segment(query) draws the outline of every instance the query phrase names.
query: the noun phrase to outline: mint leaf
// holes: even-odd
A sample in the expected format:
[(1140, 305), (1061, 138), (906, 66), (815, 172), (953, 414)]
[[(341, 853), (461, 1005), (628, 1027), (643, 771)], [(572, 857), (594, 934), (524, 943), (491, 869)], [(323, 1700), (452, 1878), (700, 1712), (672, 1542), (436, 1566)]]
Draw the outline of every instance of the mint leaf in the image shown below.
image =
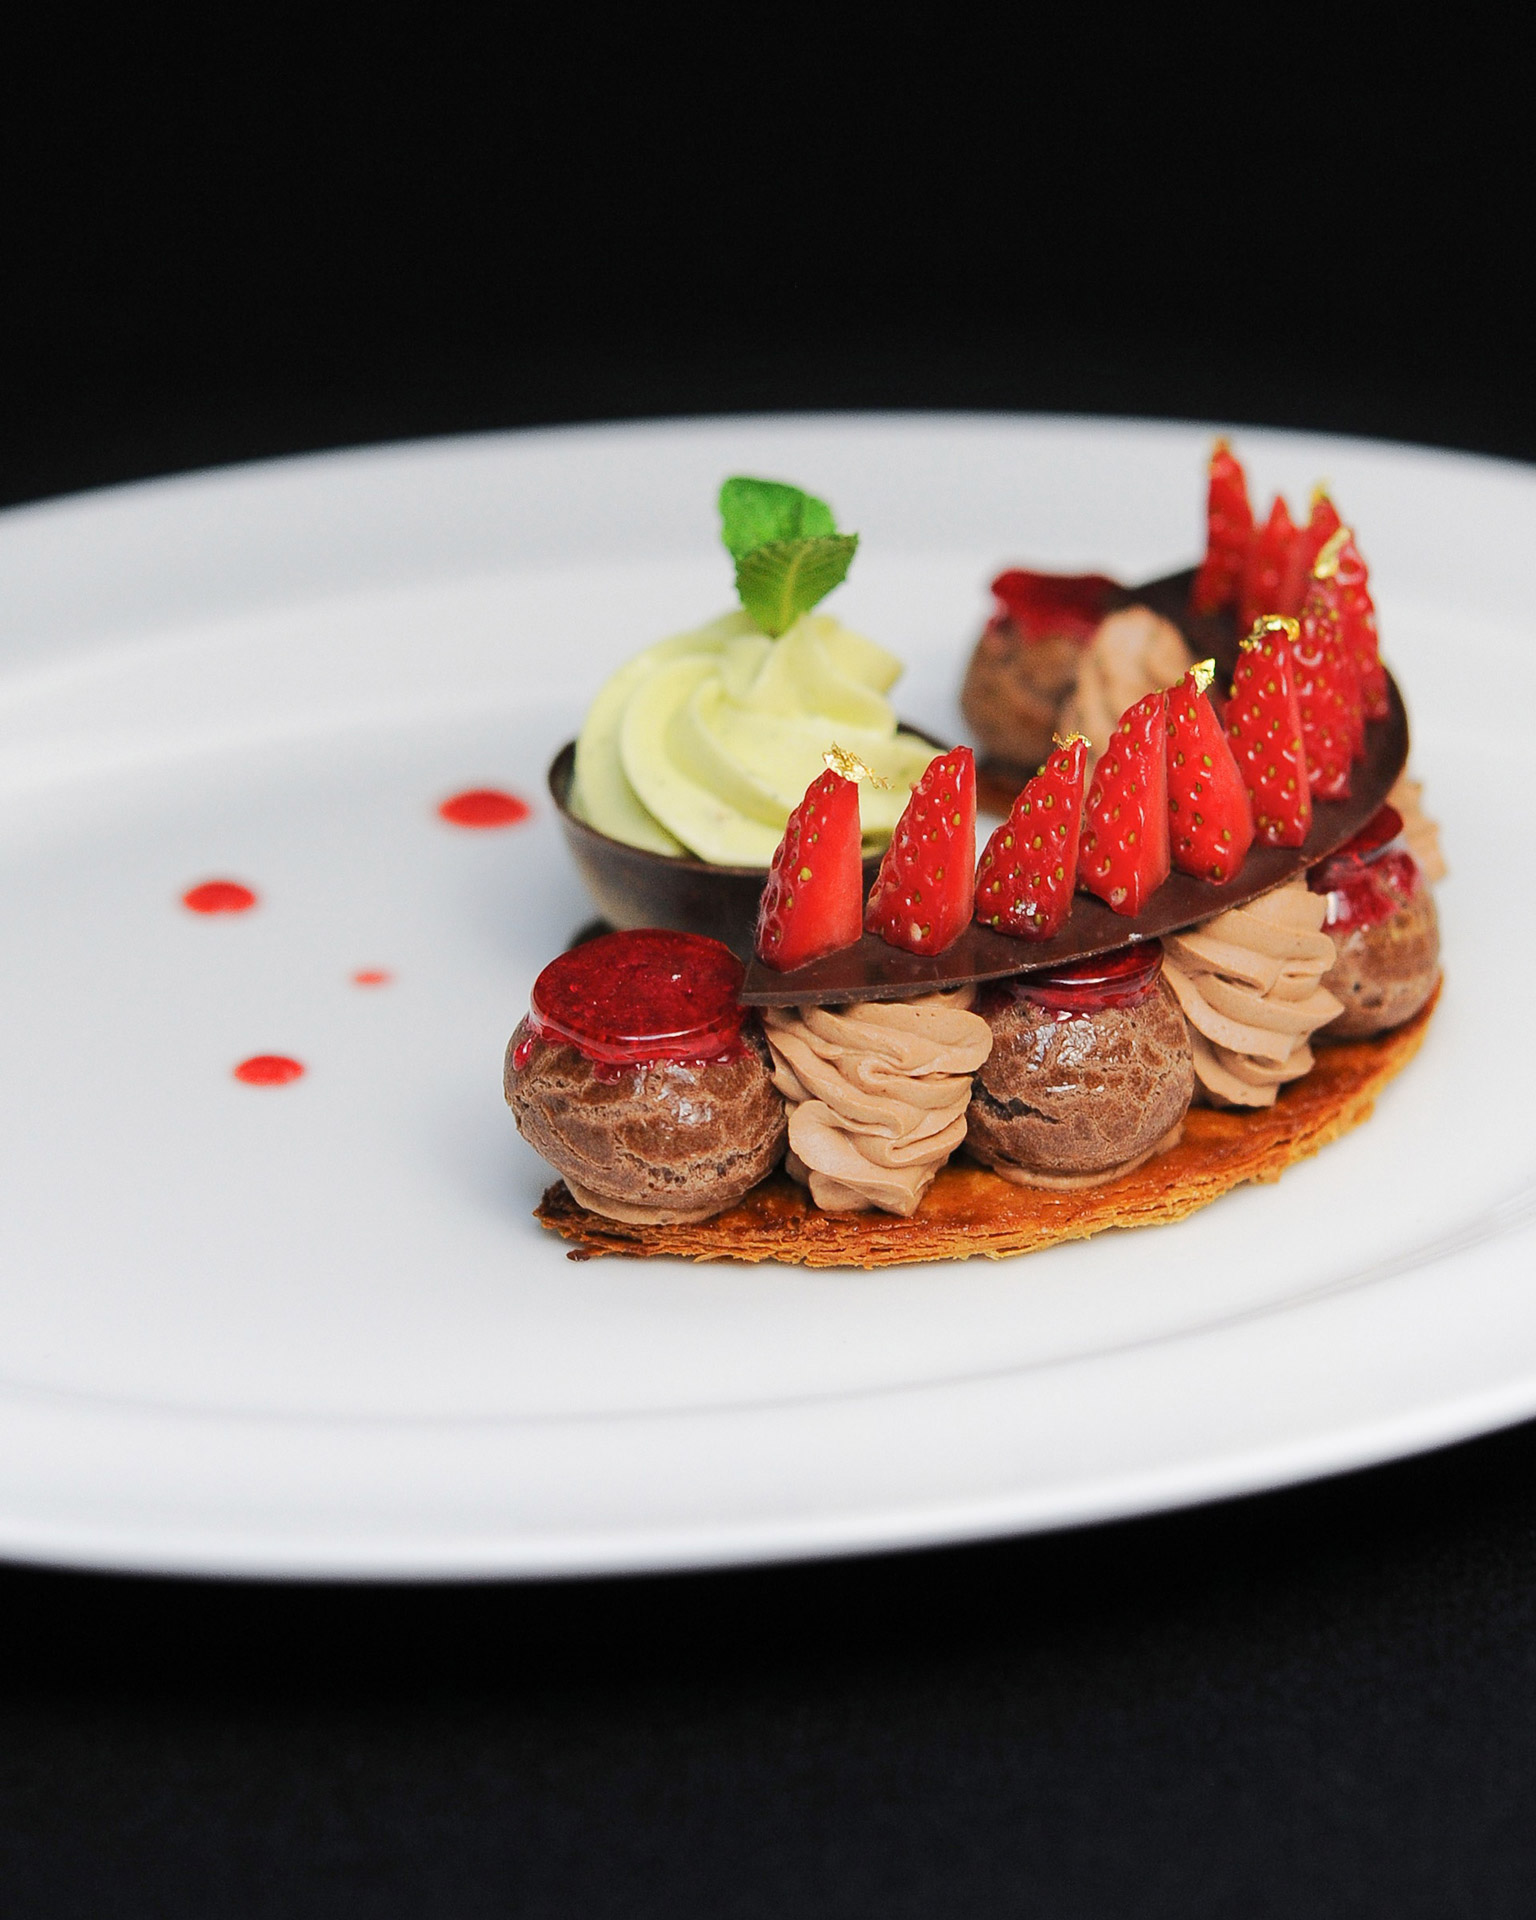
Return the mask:
[(770, 543), (836, 534), (835, 520), (827, 503), (789, 484), (739, 476), (726, 479), (719, 496), (723, 543), (737, 562), (754, 549)]
[(818, 537), (782, 539), (759, 545), (737, 559), (736, 582), (742, 605), (764, 633), (776, 638), (845, 579), (858, 543), (858, 535), (826, 534)]

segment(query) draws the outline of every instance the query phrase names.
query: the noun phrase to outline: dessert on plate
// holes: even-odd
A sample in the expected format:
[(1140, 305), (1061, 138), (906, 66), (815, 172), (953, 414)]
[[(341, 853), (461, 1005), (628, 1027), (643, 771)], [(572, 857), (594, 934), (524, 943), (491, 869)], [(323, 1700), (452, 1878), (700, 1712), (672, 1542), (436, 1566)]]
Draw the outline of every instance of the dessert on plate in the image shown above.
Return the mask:
[(1089, 632), (1058, 625), (1046, 643), (1072, 647), (1076, 677), (1060, 705), (1085, 725), (1053, 743), (977, 856), (977, 764), (967, 746), (935, 753), (914, 734), (898, 750), (924, 756), (901, 788), (874, 880), (865, 865), (880, 773), (802, 701), (796, 738), (820, 749), (764, 863), (750, 962), (705, 938), (655, 930), (612, 934), (565, 953), (545, 970), (507, 1052), (504, 1084), (520, 1129), (562, 1175), (537, 1212), (581, 1256), (615, 1252), (862, 1266), (1026, 1251), (1107, 1228), (1175, 1220), (1245, 1180), (1266, 1180), (1359, 1121), (1420, 1043), (1440, 987), (1433, 881), (1444, 867), (1406, 766), (1407, 716), (1380, 655), (1367, 574), (1351, 533), (1321, 492), (1300, 524), (1278, 503), (1261, 525), (1248, 508), (1243, 469), (1220, 443), (1209, 474), (1207, 555), (1200, 569), (1132, 591), (1074, 578), (1059, 599)]

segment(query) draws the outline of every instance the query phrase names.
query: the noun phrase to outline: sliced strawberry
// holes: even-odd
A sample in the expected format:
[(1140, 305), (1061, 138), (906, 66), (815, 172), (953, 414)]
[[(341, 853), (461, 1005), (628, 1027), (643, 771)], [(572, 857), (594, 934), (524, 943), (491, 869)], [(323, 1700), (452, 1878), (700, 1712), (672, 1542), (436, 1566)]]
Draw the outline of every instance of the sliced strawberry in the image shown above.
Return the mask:
[(1214, 678), (1214, 661), (1205, 661), (1190, 669), (1182, 683), (1167, 694), (1167, 768), (1171, 863), (1181, 871), (1220, 885), (1237, 876), (1255, 833), (1246, 787), (1207, 691)]
[(1192, 590), (1192, 608), (1195, 613), (1210, 613), (1237, 605), (1243, 573), (1255, 529), (1244, 472), (1225, 440), (1217, 439), (1210, 458), (1207, 509), (1207, 551)]
[(1251, 544), (1244, 572), (1238, 606), (1240, 628), (1249, 628), (1260, 616), (1283, 613), (1282, 601), (1288, 589), (1292, 552), (1297, 533), (1284, 498), (1277, 494), (1268, 519)]
[(1292, 653), (1296, 691), (1311, 794), (1318, 799), (1341, 799), (1350, 796), (1350, 764), (1363, 748), (1364, 724), (1358, 679), (1353, 660), (1343, 643), (1338, 617), (1320, 583), (1313, 580), (1303, 603)]
[(1057, 575), (1012, 568), (999, 575), (991, 585), (1001, 610), (1026, 642), (1036, 642), (1061, 637), (1085, 644), (1092, 636), (1119, 589), (1116, 582), (1100, 574)]
[(1291, 653), (1299, 629), (1296, 620), (1275, 616), (1260, 619), (1243, 643), (1225, 716), (1229, 741), (1249, 795), (1257, 838), (1264, 844), (1287, 846), (1303, 845), (1311, 822), (1311, 795)]
[(1048, 939), (1061, 929), (1070, 913), (1077, 872), (1080, 828), (1088, 744), (1082, 735), (1074, 735), (1049, 756), (1042, 770), (1019, 792), (1007, 820), (991, 836), (982, 855), (976, 875), (975, 917), (1000, 932), (1024, 938)]
[(1295, 529), (1279, 602), (1274, 608), (1265, 610), (1295, 617), (1299, 615), (1316, 560), (1328, 540), (1342, 525), (1339, 516), (1324, 488), (1320, 485), (1313, 491), (1308, 521)]
[(1322, 549), (1312, 571), (1315, 579), (1323, 585), (1337, 614), (1343, 641), (1353, 658), (1358, 676), (1366, 719), (1385, 719), (1389, 710), (1386, 673), (1380, 658), (1375, 608), (1368, 587), (1368, 570), (1349, 530), (1341, 527)]
[(1137, 914), (1170, 873), (1167, 765), (1167, 696), (1159, 690), (1124, 711), (1096, 768), (1085, 808), (1079, 864), (1079, 885), (1105, 900), (1114, 911), (1130, 916)]
[(861, 936), (863, 892), (858, 784), (829, 769), (815, 780), (789, 817), (784, 836), (774, 855), (761, 898), (756, 935), (756, 954), (766, 965), (787, 971), (857, 942)]
[(933, 760), (915, 787), (883, 859), (865, 911), (864, 927), (896, 948), (932, 956), (946, 949), (971, 920), (974, 897), (976, 791), (974, 756), (970, 748), (958, 748)]

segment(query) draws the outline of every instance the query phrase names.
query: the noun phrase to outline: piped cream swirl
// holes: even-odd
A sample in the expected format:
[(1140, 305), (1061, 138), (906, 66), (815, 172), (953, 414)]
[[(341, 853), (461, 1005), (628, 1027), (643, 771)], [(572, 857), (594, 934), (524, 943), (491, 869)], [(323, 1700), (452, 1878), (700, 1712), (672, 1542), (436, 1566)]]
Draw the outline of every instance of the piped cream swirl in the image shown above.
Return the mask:
[(973, 1075), (990, 1053), (992, 1038), (987, 1022), (971, 1011), (973, 988), (897, 1002), (863, 1002), (844, 1007), (765, 1008), (765, 1031), (774, 1060), (774, 1082), (789, 1104), (789, 1149), (785, 1170), (809, 1189), (817, 1206), (830, 1211), (873, 1207), (907, 1217), (915, 1211), (943, 1163), (964, 1139)]
[(1063, 707), (1057, 726), (1062, 735), (1080, 731), (1088, 740), (1094, 760), (1103, 755), (1116, 724), (1127, 708), (1151, 693), (1177, 685), (1194, 660), (1177, 628), (1144, 606), (1132, 606), (1108, 615), (1100, 624), (1079, 663), (1076, 684)]
[(1178, 999), (1189, 1027), (1198, 1086), (1209, 1105), (1254, 1107), (1272, 1105), (1281, 1086), (1306, 1074), (1313, 1064), (1309, 1036), (1343, 1011), (1340, 1002), (1320, 984), (1336, 957), (1333, 941), (1321, 931), (1328, 903), (1298, 879), (1164, 942), (1164, 976)]

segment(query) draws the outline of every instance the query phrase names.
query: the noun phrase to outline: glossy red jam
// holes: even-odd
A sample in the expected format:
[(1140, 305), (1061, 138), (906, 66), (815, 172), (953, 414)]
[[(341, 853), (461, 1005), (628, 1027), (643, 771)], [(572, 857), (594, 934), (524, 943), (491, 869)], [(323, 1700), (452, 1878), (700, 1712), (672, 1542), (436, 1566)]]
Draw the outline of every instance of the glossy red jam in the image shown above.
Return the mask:
[(1415, 896), (1422, 881), (1419, 869), (1407, 847), (1398, 843), (1403, 821), (1395, 808), (1385, 804), (1355, 837), (1307, 873), (1309, 890), (1328, 896), (1327, 931), (1347, 931), (1384, 923)]
[(1104, 1010), (1130, 1008), (1142, 1004), (1154, 994), (1162, 964), (1162, 944), (1152, 939), (1060, 968), (1019, 976), (1006, 983), (1013, 995), (1065, 1016), (1088, 1015)]
[(666, 1061), (717, 1061), (741, 1056), (744, 1012), (736, 999), (744, 977), (743, 965), (723, 944), (703, 936), (647, 929), (601, 935), (559, 956), (538, 977), (531, 996), (529, 1025), (540, 1038), (569, 1044), (600, 1065), (623, 1067)]
[(991, 589), (1022, 637), (1030, 643), (1060, 636), (1086, 643), (1097, 627), (1118, 589), (1116, 582), (1099, 575), (1053, 575), (1013, 568), (998, 576)]

